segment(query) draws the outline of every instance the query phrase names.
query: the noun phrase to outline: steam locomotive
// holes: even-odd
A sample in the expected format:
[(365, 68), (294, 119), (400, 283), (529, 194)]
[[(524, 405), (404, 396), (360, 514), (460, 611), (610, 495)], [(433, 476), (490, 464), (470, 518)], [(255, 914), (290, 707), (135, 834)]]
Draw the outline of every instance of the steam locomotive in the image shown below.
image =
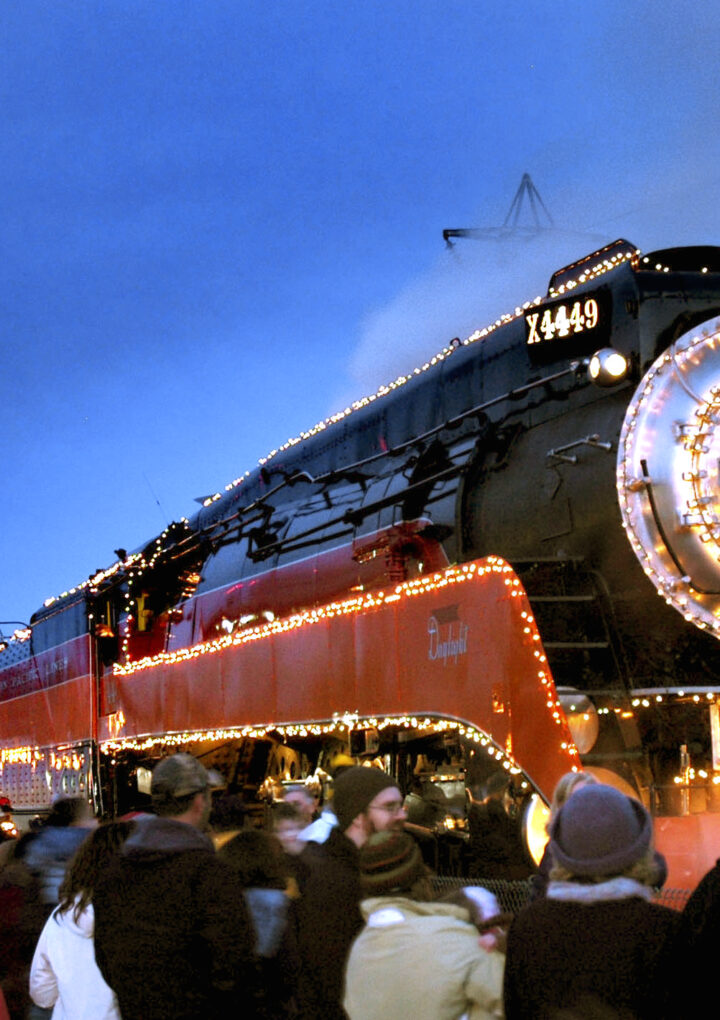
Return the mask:
[[(688, 797), (696, 785), (710, 805), (716, 699), (720, 689), (720, 429), (720, 248), (685, 247), (644, 254), (622, 239), (552, 274), (546, 296), (527, 303), (464, 340), (455, 339), (426, 363), (283, 445), (206, 502), (192, 518), (180, 520), (133, 553), (118, 550), (118, 562), (43, 606), (31, 619), (33, 656), (89, 634), (100, 674), (149, 657), (175, 652), (314, 606), (492, 554), (506, 559), (523, 579), (557, 686), (572, 691), (579, 721), (593, 714), (598, 732), (577, 742), (586, 762), (609, 767), (636, 788), (651, 789), (669, 811), (679, 785)], [(12, 647), (0, 654), (0, 701), (54, 681), (27, 672), (1, 673), (10, 653), (19, 664), (31, 651)], [(57, 681), (73, 667), (57, 659)]]

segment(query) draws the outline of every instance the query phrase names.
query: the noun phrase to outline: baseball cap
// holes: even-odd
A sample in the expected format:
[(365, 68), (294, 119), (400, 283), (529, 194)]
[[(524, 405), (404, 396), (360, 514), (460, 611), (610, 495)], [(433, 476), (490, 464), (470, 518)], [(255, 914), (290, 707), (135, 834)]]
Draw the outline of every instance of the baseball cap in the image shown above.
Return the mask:
[(215, 770), (208, 770), (193, 756), (187, 753), (178, 753), (161, 760), (152, 771), (151, 792), (153, 797), (170, 797), (179, 798), (224, 785), (222, 778)]

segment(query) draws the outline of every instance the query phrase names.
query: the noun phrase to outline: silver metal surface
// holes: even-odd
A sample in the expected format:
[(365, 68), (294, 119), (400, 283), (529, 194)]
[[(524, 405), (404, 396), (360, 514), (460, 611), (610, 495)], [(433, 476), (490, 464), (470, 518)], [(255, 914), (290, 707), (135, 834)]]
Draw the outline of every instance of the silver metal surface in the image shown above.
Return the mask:
[(661, 596), (690, 621), (720, 637), (720, 417), (720, 318), (710, 320), (682, 336), (652, 365), (640, 383), (626, 413), (618, 449), (617, 486), (623, 525), (637, 557)]

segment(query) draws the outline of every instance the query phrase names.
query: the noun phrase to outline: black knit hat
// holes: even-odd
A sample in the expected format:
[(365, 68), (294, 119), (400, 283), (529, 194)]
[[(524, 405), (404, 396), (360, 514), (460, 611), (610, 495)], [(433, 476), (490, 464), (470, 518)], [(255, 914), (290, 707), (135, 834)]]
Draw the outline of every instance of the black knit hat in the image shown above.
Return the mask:
[(351, 825), (355, 818), (366, 810), (373, 799), (383, 790), (397, 785), (394, 779), (379, 769), (371, 767), (354, 766), (344, 770), (335, 780), (332, 801), (340, 830), (344, 832)]
[(580, 786), (569, 798), (557, 815), (550, 829), (550, 850), (555, 863), (575, 876), (587, 877), (620, 875), (643, 857), (650, 848), (652, 833), (652, 822), (648, 813), (640, 803), (610, 786), (599, 784)]
[(362, 890), (367, 895), (386, 895), (391, 892), (409, 890), (416, 881), (428, 873), (416, 841), (409, 835), (400, 831), (389, 830), (373, 834), (360, 850), (360, 863)]

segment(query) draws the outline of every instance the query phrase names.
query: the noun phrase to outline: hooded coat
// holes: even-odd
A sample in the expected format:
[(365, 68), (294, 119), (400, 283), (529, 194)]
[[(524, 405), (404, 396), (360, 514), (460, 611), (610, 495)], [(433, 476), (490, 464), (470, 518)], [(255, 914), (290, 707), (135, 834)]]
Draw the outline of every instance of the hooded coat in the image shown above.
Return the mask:
[(347, 965), (345, 1008), (351, 1020), (384, 1020), (389, 1017), (409, 1016), (414, 1020), (455, 1020), (462, 1015), (477, 1020), (502, 1017), (504, 955), (496, 950), (487, 951), (479, 945), (478, 929), (470, 922), (468, 911), (460, 906), (435, 902), (419, 902), (402, 897), (383, 896), (364, 901), (360, 906), (368, 924), (354, 942)]
[(120, 1020), (116, 997), (103, 978), (96, 964), (93, 939), (94, 929), (94, 914), (92, 905), (88, 905), (76, 918), (74, 908), (61, 913), (56, 909), (47, 921), (38, 941), (30, 970), (30, 994), (36, 1005), (48, 1009), (53, 1007), (52, 1020)]
[(239, 881), (230, 867), (217, 858), (211, 841), (193, 826), (168, 817), (149, 817), (139, 822), (107, 869), (94, 892), (96, 960), (106, 981), (116, 992), (123, 1020), (204, 1020), (216, 1016), (253, 1016), (257, 990), (252, 927)]

